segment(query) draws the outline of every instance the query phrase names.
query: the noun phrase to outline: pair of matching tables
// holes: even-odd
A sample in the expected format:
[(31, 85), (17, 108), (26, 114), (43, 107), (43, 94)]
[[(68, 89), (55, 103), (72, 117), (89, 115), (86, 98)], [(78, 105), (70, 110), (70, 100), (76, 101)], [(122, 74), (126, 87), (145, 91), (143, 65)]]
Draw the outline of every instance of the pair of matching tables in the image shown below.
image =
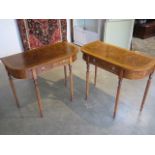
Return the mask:
[[(86, 72), (86, 99), (88, 98), (89, 92), (89, 74), (90, 64), (93, 64), (95, 67), (95, 77), (94, 81), (96, 85), (97, 71), (97, 67), (104, 69), (118, 76), (118, 85), (116, 94), (114, 110), (113, 114), (113, 118), (115, 118), (118, 107), (119, 96), (122, 82), (123, 78), (130, 79), (141, 79), (147, 76), (149, 76), (144, 93), (141, 105), (140, 111), (142, 111), (144, 104), (151, 82), (152, 77), (155, 67), (155, 58), (151, 57), (152, 56), (145, 55), (140, 52), (135, 51), (131, 51), (112, 45), (104, 43), (100, 41), (96, 41), (85, 45), (80, 49), (83, 53), (83, 58), (86, 62), (87, 69)], [(65, 85), (67, 81), (67, 76), (66, 69), (67, 65), (69, 66), (70, 92), (70, 98), (72, 102), (73, 96), (73, 85), (72, 68), (72, 64), (76, 59), (79, 48), (73, 44), (66, 42), (60, 42), (53, 45), (50, 45), (35, 49), (29, 50), (31, 51), (21, 53), (6, 57), (1, 59), (5, 67), (8, 74), (10, 85), (16, 101), (17, 107), (21, 107), (18, 100), (13, 82), (13, 78), (20, 79), (33, 79), (37, 98), (40, 115), (42, 118), (43, 114), (42, 105), (40, 93), (37, 79), (38, 75), (55, 67), (60, 66), (64, 66), (65, 80)]]

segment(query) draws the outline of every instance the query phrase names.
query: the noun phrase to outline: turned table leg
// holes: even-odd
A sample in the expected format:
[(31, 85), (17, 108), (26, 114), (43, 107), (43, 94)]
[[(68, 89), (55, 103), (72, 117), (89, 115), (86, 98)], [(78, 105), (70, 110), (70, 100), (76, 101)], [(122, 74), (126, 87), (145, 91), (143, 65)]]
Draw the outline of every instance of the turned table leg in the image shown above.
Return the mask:
[(87, 67), (86, 76), (86, 94), (85, 99), (87, 100), (89, 93), (89, 72), (90, 66), (89, 62), (89, 58), (88, 56), (86, 63)]
[(148, 93), (149, 88), (151, 83), (153, 72), (149, 75), (149, 76), (146, 86), (143, 97), (140, 109), (141, 112), (143, 109), (146, 98), (146, 97)]
[(113, 118), (115, 118), (118, 107), (118, 104), (120, 92), (122, 82), (123, 76), (123, 71), (121, 71), (119, 77), (118, 85), (117, 90), (115, 101), (114, 111), (113, 114)]
[(32, 75), (35, 87), (35, 90), (38, 102), (39, 112), (40, 112), (40, 116), (43, 117), (42, 106), (41, 98), (39, 89), (38, 84), (36, 71), (34, 70), (32, 70)]
[(67, 85), (67, 69), (66, 65), (64, 65), (64, 69), (65, 81), (65, 88)]
[(95, 87), (96, 86), (97, 74), (97, 66), (95, 64), (95, 73), (94, 82)]
[(73, 83), (72, 70), (72, 66), (73, 65), (69, 64), (69, 70), (70, 84), (70, 99), (72, 102), (73, 98)]
[(20, 105), (17, 97), (16, 92), (14, 85), (12, 76), (8, 73), (9, 81), (13, 94), (15, 98), (17, 107), (20, 108)]

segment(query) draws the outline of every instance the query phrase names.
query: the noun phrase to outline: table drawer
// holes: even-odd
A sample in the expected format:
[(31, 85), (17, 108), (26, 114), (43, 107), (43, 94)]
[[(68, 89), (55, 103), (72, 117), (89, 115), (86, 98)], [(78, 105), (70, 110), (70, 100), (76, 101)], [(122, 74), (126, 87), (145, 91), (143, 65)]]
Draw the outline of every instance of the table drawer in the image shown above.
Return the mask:
[(45, 72), (53, 68), (58, 66), (62, 66), (68, 64), (69, 64), (70, 60), (71, 59), (63, 59), (65, 60), (58, 61), (54, 63), (53, 62), (48, 64), (45, 64), (36, 68), (37, 75), (38, 74), (39, 74), (43, 72)]
[[(95, 58), (91, 56), (89, 56), (89, 63), (93, 64), (101, 68), (113, 73), (117, 75), (119, 75), (119, 74), (121, 70), (122, 69), (117, 66), (113, 64), (111, 64), (105, 61), (101, 60), (97, 58)], [(83, 57), (84, 60), (87, 60), (87, 56), (85, 54)]]
[(98, 66), (99, 67), (104, 69), (117, 75), (119, 75), (121, 69), (118, 67), (114, 65), (104, 61), (96, 59), (97, 58), (92, 58), (94, 59), (90, 60), (90, 64), (91, 63)]

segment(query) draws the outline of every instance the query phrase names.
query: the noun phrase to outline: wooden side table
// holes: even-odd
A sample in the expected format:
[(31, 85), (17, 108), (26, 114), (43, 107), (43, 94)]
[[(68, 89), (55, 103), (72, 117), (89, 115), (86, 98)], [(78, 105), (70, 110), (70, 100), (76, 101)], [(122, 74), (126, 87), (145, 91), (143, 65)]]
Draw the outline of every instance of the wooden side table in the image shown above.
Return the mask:
[(95, 66), (95, 77), (94, 82), (96, 86), (97, 71), (97, 67), (99, 67), (117, 75), (119, 80), (118, 81), (118, 85), (116, 94), (115, 105), (113, 114), (113, 118), (115, 118), (118, 107), (118, 103), (121, 86), (123, 78), (130, 79), (141, 79), (147, 76), (149, 76), (149, 77), (145, 90), (141, 105), (140, 111), (142, 111), (144, 104), (151, 82), (152, 77), (155, 67), (155, 58), (151, 57), (152, 56), (145, 55), (140, 52), (135, 51), (131, 51), (112, 45), (104, 43), (100, 41), (97, 41), (87, 44), (80, 48), (83, 53), (83, 58), (86, 62), (87, 67), (86, 76), (86, 99), (88, 98), (89, 92), (89, 68), (90, 64), (96, 65)]
[[(35, 87), (36, 94), (38, 102), (38, 105), (41, 118), (43, 115), (42, 105), (40, 93), (37, 79), (38, 75), (46, 71), (48, 71), (55, 67), (60, 66), (65, 66), (65, 69), (67, 64), (69, 67), (70, 87), (70, 98), (72, 101), (73, 97), (73, 85), (72, 70), (72, 66), (71, 64), (75, 61), (77, 57), (77, 53), (79, 50), (79, 48), (73, 44), (63, 41), (65, 42), (60, 42), (53, 45), (43, 46), (43, 47), (31, 50), (29, 52), (25, 52), (9, 56), (1, 59), (5, 67), (8, 74), (10, 85), (16, 101), (17, 107), (21, 107), (18, 100), (13, 82), (13, 78), (22, 79), (33, 79)], [(65, 83), (66, 84), (67, 75), (65, 70)]]

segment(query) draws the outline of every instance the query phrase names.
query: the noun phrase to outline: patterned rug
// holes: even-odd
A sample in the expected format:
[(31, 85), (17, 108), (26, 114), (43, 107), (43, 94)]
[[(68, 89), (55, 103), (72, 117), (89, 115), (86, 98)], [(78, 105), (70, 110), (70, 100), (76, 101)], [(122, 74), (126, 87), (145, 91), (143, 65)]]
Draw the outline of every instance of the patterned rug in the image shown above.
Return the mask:
[(132, 50), (135, 50), (145, 52), (151, 55), (155, 56), (155, 37), (151, 37), (146, 39), (135, 38), (135, 36), (132, 40)]

